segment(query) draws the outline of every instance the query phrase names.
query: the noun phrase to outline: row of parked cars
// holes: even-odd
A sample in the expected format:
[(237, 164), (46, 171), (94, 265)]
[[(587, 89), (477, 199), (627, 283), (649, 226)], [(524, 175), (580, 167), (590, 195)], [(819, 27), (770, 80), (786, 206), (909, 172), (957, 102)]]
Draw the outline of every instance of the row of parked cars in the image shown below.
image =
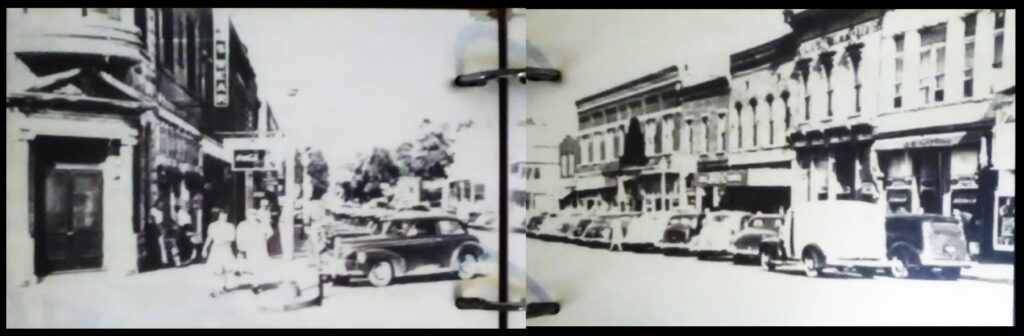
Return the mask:
[(938, 275), (947, 279), (959, 279), (962, 269), (972, 266), (962, 224), (951, 217), (928, 214), (887, 214), (882, 206), (868, 202), (838, 200), (795, 205), (784, 214), (766, 214), (729, 210), (700, 213), (694, 212), (591, 214), (580, 212), (542, 213), (526, 218), (526, 236), (545, 240), (569, 242), (582, 245), (607, 247), (611, 242), (613, 225), (617, 220), (622, 228), (622, 248), (636, 250), (656, 250), (668, 255), (687, 254), (703, 259), (730, 257), (736, 262), (755, 261), (770, 272), (780, 265), (793, 264), (800, 265), (807, 276), (816, 278), (828, 267), (872, 277), (881, 269), (898, 278)]

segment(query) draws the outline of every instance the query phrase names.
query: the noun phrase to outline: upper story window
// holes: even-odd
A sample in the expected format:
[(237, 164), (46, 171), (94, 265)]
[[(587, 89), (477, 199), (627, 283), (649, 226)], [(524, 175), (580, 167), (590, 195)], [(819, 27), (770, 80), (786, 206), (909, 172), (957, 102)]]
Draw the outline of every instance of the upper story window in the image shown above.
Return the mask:
[(704, 149), (705, 153), (711, 153), (711, 144), (713, 135), (710, 129), (709, 121), (707, 116), (702, 116), (702, 130), (704, 137)]
[(964, 17), (964, 53), (964, 70), (963, 93), (964, 97), (972, 97), (974, 84), (973, 77), (973, 73), (975, 50), (975, 35), (977, 20), (977, 14), (973, 13)]
[(737, 129), (736, 133), (737, 137), (737, 141), (734, 149), (740, 149), (743, 147), (742, 126), (742, 110), (743, 104), (738, 101), (735, 103), (736, 115), (736, 123)]
[(902, 108), (902, 90), (903, 86), (902, 84), (904, 73), (904, 36), (902, 33), (893, 36), (894, 46), (895, 46), (894, 65), (894, 100), (893, 102), (894, 108)]
[(994, 41), (993, 68), (1002, 68), (1003, 63), (1004, 41), (1005, 14), (1005, 10), (997, 10), (995, 12)]
[(937, 26), (921, 29), (919, 33), (921, 37), (920, 63), (920, 90), (922, 102), (926, 104), (934, 102), (942, 102), (944, 99), (944, 80), (945, 58), (946, 26), (945, 23)]
[(687, 129), (688, 137), (688, 153), (692, 154), (696, 153), (695, 152), (694, 139), (695, 141), (694, 134), (693, 121), (691, 120), (686, 120)]
[(654, 96), (647, 97), (644, 101), (644, 113), (652, 113), (661, 110), (660, 101), (658, 96), (654, 95)]
[(670, 92), (662, 93), (661, 97), (663, 108), (667, 109), (676, 107), (680, 105), (678, 99), (674, 99), (674, 98)]
[(160, 20), (161, 28), (159, 37), (163, 44), (161, 53), (163, 58), (163, 68), (173, 73), (174, 71), (174, 67), (169, 65), (174, 65), (174, 13), (172, 9), (168, 8), (160, 8)]
[(723, 153), (726, 149), (726, 147), (727, 139), (726, 141), (727, 134), (725, 125), (727, 125), (727, 116), (724, 112), (718, 114), (717, 130), (718, 134), (718, 150)]

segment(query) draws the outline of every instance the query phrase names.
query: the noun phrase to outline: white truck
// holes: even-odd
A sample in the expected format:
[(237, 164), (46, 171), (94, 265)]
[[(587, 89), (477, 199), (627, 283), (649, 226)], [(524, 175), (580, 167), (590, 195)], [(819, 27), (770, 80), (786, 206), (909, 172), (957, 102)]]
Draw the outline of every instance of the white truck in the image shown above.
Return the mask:
[(764, 238), (759, 246), (760, 265), (766, 270), (771, 271), (777, 266), (799, 261), (807, 277), (818, 277), (825, 268), (836, 268), (847, 271), (852, 271), (869, 278), (874, 276), (877, 270), (887, 268), (886, 226), (885, 209), (878, 205), (866, 202), (841, 200), (812, 202), (796, 205), (788, 211), (777, 236)]

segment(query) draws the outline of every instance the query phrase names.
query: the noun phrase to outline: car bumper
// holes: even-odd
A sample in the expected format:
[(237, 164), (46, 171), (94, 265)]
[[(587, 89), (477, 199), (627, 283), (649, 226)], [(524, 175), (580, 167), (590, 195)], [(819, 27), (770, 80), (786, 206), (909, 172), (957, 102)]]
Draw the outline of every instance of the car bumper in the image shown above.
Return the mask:
[(858, 258), (854, 259), (850, 258), (836, 258), (832, 259), (827, 259), (827, 266), (844, 267), (878, 268), (886, 268), (890, 267), (889, 261), (885, 259), (863, 258)]
[(689, 245), (684, 242), (670, 242), (660, 241), (656, 243), (655, 242), (655, 246), (660, 249), (666, 250), (670, 250), (689, 251)]
[(969, 268), (973, 267), (977, 265), (977, 263), (971, 261), (953, 260), (933, 260), (921, 259), (921, 267), (946, 267)]
[(759, 251), (756, 249), (752, 248), (742, 249), (735, 248), (731, 248), (726, 251), (730, 254), (741, 256), (750, 257), (754, 257), (759, 255)]

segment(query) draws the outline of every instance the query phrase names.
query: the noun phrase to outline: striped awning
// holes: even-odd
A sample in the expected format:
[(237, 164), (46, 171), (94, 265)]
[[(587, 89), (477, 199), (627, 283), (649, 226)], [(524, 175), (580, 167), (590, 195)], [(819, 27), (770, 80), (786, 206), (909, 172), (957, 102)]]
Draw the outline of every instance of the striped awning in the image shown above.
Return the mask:
[(953, 132), (951, 133), (944, 133), (921, 135), (880, 140), (876, 140), (873, 148), (877, 151), (897, 150), (919, 148), (947, 147), (951, 147), (963, 144), (980, 142), (982, 135), (977, 132)]

